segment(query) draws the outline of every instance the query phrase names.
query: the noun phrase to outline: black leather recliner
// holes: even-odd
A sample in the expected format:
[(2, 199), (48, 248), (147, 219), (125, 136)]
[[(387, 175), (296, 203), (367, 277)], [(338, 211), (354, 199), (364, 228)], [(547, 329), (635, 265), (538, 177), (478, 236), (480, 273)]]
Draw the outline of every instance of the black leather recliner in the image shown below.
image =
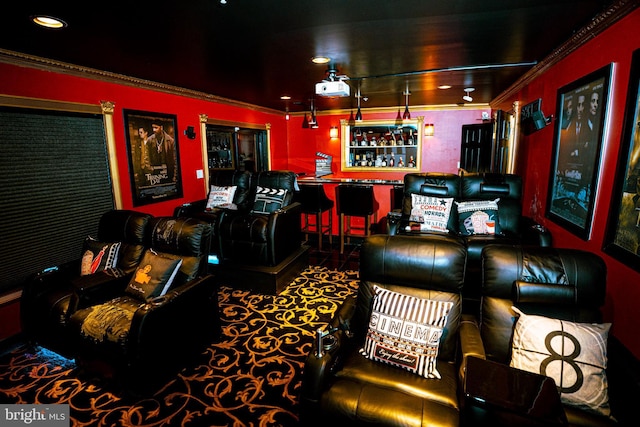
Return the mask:
[[(144, 240), (147, 234), (147, 227), (152, 215), (128, 210), (112, 210), (104, 213), (99, 222), (95, 239), (104, 242), (121, 242), (116, 270), (102, 271), (81, 277), (81, 259), (52, 268), (38, 274), (25, 283), (20, 301), (21, 323), (22, 331), (31, 343), (40, 345), (68, 357), (72, 356), (73, 352), (66, 329), (68, 317), (79, 308), (110, 299), (123, 290), (139, 262), (144, 251)], [(81, 255), (82, 242), (78, 242), (78, 254)]]
[[(360, 268), (360, 282), (357, 297), (347, 299), (329, 324), (328, 331), (319, 330), (316, 346), (307, 359), (303, 374), (301, 400), (301, 420), (304, 425), (351, 425), (420, 426), (422, 425), (459, 426), (460, 413), (458, 389), (462, 373), (459, 368), (462, 358), (477, 354), (479, 349), (465, 339), (465, 329), (461, 322), (461, 292), (464, 278), (466, 251), (461, 243), (442, 238), (429, 239), (420, 237), (375, 235), (366, 238), (361, 249)], [(400, 368), (365, 358), (359, 351), (365, 341), (371, 315), (374, 285), (420, 298), (453, 303), (439, 346), (437, 367), (442, 379), (428, 379)]]
[[(301, 203), (294, 201), (294, 193), (296, 189), (296, 173), (289, 171), (264, 171), (257, 174), (256, 182), (256, 194), (250, 204), (252, 210), (246, 211), (235, 211), (225, 210), (221, 215), (216, 236), (217, 244), (220, 249), (219, 257), (221, 265), (227, 262), (238, 264), (244, 264), (264, 266), (275, 266), (292, 254), (301, 247)], [(260, 189), (265, 189), (273, 194), (257, 194)], [(272, 195), (276, 198), (282, 196), (281, 200), (268, 200)]]
[(141, 392), (151, 391), (172, 375), (202, 349), (204, 345), (218, 336), (220, 327), (216, 286), (213, 275), (207, 274), (207, 257), (211, 234), (211, 225), (198, 219), (186, 218), (159, 217), (151, 220), (147, 243), (148, 249), (143, 261), (151, 249), (162, 258), (180, 259), (182, 262), (171, 286), (163, 295), (145, 298), (129, 291), (131, 285), (117, 297), (100, 304), (77, 310), (69, 319), (69, 331), (73, 340), (74, 355), (78, 364), (87, 371), (106, 377), (113, 377), (129, 389)]
[[(484, 248), (482, 253), (483, 273), (482, 302), (477, 332), (483, 344), (486, 359), (509, 365), (512, 357), (512, 344), (517, 316), (511, 307), (515, 307), (527, 314), (581, 323), (602, 323), (601, 308), (605, 302), (607, 270), (604, 261), (597, 255), (583, 250), (512, 245), (493, 245)], [(610, 418), (564, 404), (565, 413), (570, 426), (598, 426), (617, 425)], [(607, 369), (609, 379), (609, 394), (613, 417), (621, 409), (628, 411), (627, 405), (616, 405), (614, 397), (626, 394), (634, 388), (624, 387), (620, 391), (619, 377), (609, 375), (612, 369), (616, 370), (615, 361), (610, 360)], [(569, 347), (566, 351), (569, 358), (577, 357)], [(636, 393), (639, 386), (635, 383)]]
[[(251, 172), (247, 171), (229, 170), (220, 170), (216, 171), (211, 171), (209, 177), (209, 185), (221, 187), (237, 186), (233, 198), (233, 203), (238, 210), (242, 212), (247, 212), (251, 209), (253, 200), (255, 195), (255, 175)], [(200, 219), (210, 223), (213, 227), (212, 247), (210, 249), (211, 254), (219, 255), (220, 251), (218, 244), (217, 233), (220, 217), (223, 209), (214, 207), (210, 209), (206, 209), (208, 198), (188, 203), (183, 204), (174, 208), (173, 217), (187, 217)]]

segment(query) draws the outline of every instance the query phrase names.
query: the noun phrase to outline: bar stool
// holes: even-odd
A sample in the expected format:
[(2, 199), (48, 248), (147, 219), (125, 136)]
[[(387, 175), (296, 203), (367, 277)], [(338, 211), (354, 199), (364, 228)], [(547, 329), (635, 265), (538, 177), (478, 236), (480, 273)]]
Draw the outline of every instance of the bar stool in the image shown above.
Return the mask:
[[(379, 205), (374, 196), (373, 186), (369, 185), (358, 185), (340, 184), (336, 188), (337, 211), (339, 219), (340, 251), (341, 255), (344, 251), (345, 236), (350, 243), (350, 237), (365, 237), (371, 235), (371, 216), (373, 216), (373, 223), (377, 223), (377, 213)], [(362, 217), (364, 220), (364, 227), (352, 226), (351, 221), (352, 217)], [(362, 234), (353, 233), (360, 230)]]
[[(334, 201), (328, 198), (325, 192), (322, 184), (305, 184), (299, 186), (300, 191), (297, 196), (297, 200), (301, 203), (302, 207), (301, 211), (304, 219), (304, 224), (301, 231), (304, 232), (307, 240), (310, 233), (317, 233), (318, 241), (318, 249), (322, 250), (323, 235), (328, 233), (329, 239), (329, 243), (332, 244), (332, 222)], [(322, 216), (325, 211), (328, 211), (328, 224), (323, 225), (322, 220)], [(315, 214), (315, 222), (310, 222), (309, 217)]]

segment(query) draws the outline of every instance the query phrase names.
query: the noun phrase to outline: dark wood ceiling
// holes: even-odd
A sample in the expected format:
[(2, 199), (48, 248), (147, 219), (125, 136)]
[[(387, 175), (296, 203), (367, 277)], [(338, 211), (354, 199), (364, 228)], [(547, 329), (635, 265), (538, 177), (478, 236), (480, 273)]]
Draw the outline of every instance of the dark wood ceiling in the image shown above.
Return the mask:
[[(369, 98), (362, 107), (384, 107), (404, 105), (403, 92), (408, 85), (411, 105), (461, 104), (465, 86), (475, 87), (473, 102), (488, 103), (516, 81), (520, 77), (610, 5), (613, 0), (322, 0), (228, 0), (225, 6), (216, 0), (151, 1), (137, 0), (87, 3), (22, 0), (3, 10), (4, 23), (0, 28), (0, 48), (184, 88), (278, 110), (302, 111), (308, 108), (316, 83), (325, 78), (327, 66), (313, 64), (310, 60), (314, 55), (330, 56), (340, 73), (349, 76), (352, 95), (347, 98), (316, 98), (317, 109), (347, 109), (356, 106), (354, 94), (360, 88), (363, 97)], [(49, 14), (66, 20), (70, 26), (62, 31), (37, 28), (28, 18), (35, 14)], [(436, 89), (442, 84), (452, 85), (450, 90)], [(279, 98), (286, 94), (293, 98), (286, 102)]]

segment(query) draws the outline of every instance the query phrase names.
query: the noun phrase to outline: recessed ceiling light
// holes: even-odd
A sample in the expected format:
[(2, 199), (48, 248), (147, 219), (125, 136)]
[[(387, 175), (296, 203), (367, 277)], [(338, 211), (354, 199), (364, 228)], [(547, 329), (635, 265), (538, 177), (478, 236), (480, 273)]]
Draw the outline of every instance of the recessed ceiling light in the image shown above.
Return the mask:
[(438, 89), (444, 90), (447, 89), (449, 89), (453, 86), (449, 85), (442, 85), (438, 86)]
[(282, 100), (290, 100), (291, 98), (292, 97), (287, 95), (283, 95), (279, 98)]
[(328, 57), (322, 56), (317, 56), (312, 58), (312, 62), (316, 64), (325, 64), (330, 62), (332, 60)]
[(36, 24), (47, 28), (58, 29), (63, 28), (69, 26), (66, 22), (59, 18), (54, 17), (45, 15), (37, 15), (30, 18)]

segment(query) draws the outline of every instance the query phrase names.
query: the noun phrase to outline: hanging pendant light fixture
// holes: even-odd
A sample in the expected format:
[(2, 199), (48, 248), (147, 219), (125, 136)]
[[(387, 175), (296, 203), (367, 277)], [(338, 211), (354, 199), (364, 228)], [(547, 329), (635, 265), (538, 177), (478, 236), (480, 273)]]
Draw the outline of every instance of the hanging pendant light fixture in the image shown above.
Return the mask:
[(315, 108), (314, 100), (312, 97), (311, 102), (311, 116), (309, 122), (310, 127), (313, 129), (317, 129), (318, 127), (317, 116)]
[(306, 112), (305, 111), (302, 123), (302, 128), (304, 129), (308, 129), (309, 127), (309, 120)]
[(410, 94), (409, 89), (408, 83), (407, 81), (406, 88), (406, 89), (404, 93), (405, 97), (405, 110), (403, 116), (402, 115), (403, 120), (410, 120), (411, 116), (408, 105), (408, 102)]
[(361, 104), (360, 106), (361, 100), (360, 84), (359, 82), (358, 91), (358, 92), (356, 96), (357, 100), (357, 110), (355, 118), (355, 121), (362, 121), (362, 119)]

